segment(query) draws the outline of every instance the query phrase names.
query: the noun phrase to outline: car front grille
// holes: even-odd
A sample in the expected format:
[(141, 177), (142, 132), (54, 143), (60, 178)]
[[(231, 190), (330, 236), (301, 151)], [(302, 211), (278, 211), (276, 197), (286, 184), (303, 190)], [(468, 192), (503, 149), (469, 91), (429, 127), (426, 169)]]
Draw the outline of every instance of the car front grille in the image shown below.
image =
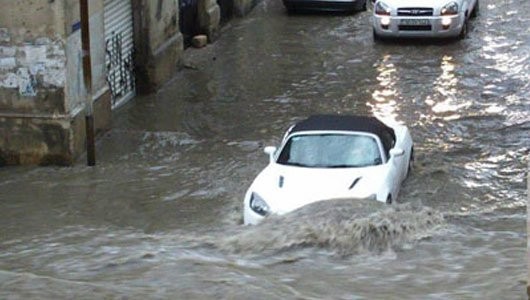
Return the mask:
[(417, 7), (410, 8), (406, 7), (408, 8), (398, 8), (397, 12), (398, 16), (433, 16), (433, 8), (415, 8)]
[(399, 25), (398, 28), (401, 31), (430, 31), (432, 30), (432, 26), (430, 25)]

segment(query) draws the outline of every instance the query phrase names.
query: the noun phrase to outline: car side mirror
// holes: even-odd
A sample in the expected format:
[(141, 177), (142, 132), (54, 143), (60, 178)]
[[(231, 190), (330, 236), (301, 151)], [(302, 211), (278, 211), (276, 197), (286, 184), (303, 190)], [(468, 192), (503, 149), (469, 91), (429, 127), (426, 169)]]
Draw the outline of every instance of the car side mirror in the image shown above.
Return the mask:
[(269, 162), (273, 162), (274, 160), (274, 155), (277, 149), (276, 147), (272, 146), (266, 146), (264, 149), (264, 153), (268, 154), (269, 156)]
[(391, 157), (399, 157), (404, 155), (405, 153), (403, 149), (397, 148), (392, 148), (389, 153)]

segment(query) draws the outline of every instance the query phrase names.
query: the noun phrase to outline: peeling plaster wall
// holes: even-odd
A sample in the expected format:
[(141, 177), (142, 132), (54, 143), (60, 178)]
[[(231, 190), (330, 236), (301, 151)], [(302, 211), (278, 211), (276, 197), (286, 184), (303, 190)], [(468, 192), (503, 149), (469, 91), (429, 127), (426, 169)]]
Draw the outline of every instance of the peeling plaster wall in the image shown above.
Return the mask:
[(0, 0), (0, 63), (0, 112), (61, 114), (65, 113), (65, 100), (62, 91), (65, 87), (66, 77), (65, 70), (66, 66), (65, 39), (64, 14), (63, 1), (40, 1), (22, 0), (18, 1)]
[[(0, 88), (14, 89), (18, 90), (19, 96), (28, 97), (36, 96), (39, 89), (55, 89), (64, 87), (66, 78), (65, 75), (66, 58), (62, 39), (56, 37), (53, 39), (45, 37), (41, 37), (20, 45), (8, 45), (0, 43)], [(0, 28), (3, 32), (4, 40), (9, 40), (10, 35), (7, 28)]]
[[(79, 29), (79, 0), (54, 1), (50, 2), (38, 1), (22, 1), (0, 0), (0, 4), (5, 7), (0, 13), (0, 96), (3, 88), (11, 96), (0, 99), (0, 111), (13, 108), (20, 113), (20, 105), (15, 102), (26, 102), (23, 107), (34, 106), (28, 111), (46, 113), (76, 114), (84, 106), (85, 90), (83, 83), (80, 30)], [(103, 8), (102, 1), (91, 0), (90, 7), (91, 57), (92, 61), (93, 93), (99, 93), (107, 88), (106, 80), (103, 17)], [(51, 109), (48, 104), (40, 103), (39, 94), (58, 89), (65, 90), (63, 100)], [(20, 13), (19, 17), (15, 17), (14, 12)], [(13, 91), (18, 92), (18, 97), (14, 95)]]

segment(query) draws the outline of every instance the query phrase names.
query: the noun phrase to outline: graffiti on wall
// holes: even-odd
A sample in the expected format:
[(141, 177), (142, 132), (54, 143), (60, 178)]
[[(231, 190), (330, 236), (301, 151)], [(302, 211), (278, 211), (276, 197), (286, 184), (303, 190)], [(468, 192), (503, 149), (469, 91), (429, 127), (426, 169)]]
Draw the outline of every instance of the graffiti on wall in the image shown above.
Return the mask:
[(123, 38), (122, 33), (116, 33), (106, 41), (106, 49), (107, 61), (106, 65), (107, 71), (107, 80), (111, 91), (113, 104), (120, 98), (135, 90), (135, 78), (133, 58), (134, 52), (134, 48), (128, 48), (123, 45)]

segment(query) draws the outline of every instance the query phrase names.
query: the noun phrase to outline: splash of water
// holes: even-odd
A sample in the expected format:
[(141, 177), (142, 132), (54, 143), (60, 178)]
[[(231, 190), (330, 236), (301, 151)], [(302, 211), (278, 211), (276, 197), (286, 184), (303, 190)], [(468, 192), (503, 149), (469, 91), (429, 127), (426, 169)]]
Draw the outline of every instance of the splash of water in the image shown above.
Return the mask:
[(275, 253), (292, 249), (306, 247), (314, 247), (328, 250), (339, 255), (351, 255), (361, 253), (379, 253), (417, 240), (428, 235), (445, 222), (441, 213), (430, 208), (415, 204), (397, 204), (390, 206), (377, 202), (354, 199), (342, 199), (323, 201), (315, 203), (283, 216), (273, 216), (257, 226), (247, 227), (243, 231), (221, 240), (219, 247), (224, 250), (235, 253), (253, 254), (266, 253)]

